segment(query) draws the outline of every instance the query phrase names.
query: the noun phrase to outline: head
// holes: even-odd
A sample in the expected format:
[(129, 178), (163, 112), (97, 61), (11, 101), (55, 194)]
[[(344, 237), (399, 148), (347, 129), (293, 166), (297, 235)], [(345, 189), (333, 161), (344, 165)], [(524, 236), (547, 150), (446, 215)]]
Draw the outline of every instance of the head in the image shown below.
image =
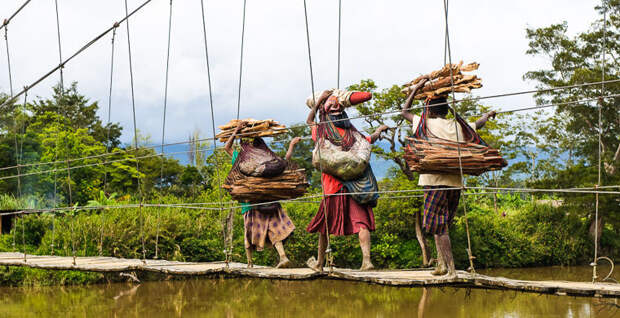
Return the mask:
[(336, 127), (346, 129), (351, 128), (352, 125), (345, 111), (344, 110), (344, 106), (339, 102), (337, 97), (332, 95), (325, 102), (323, 106), (323, 113), (326, 114), (328, 119), (331, 120)]
[(330, 115), (336, 115), (334, 116), (340, 115), (344, 111), (344, 107), (343, 106), (339, 101), (337, 96), (332, 95), (325, 101), (323, 107), (323, 111)]
[(429, 104), (429, 110), (430, 114), (436, 117), (444, 117), (448, 115), (449, 111), (449, 107), (447, 103), (447, 99), (443, 96), (438, 98), (430, 100)]

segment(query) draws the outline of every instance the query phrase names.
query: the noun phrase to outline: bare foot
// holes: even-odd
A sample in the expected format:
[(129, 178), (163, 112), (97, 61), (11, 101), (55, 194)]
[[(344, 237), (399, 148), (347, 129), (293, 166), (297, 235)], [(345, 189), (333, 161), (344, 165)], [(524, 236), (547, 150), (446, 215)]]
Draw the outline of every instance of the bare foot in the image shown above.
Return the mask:
[(431, 273), (432, 275), (437, 276), (442, 276), (447, 274), (448, 273), (447, 269), (446, 269), (442, 267), (436, 267)]
[(443, 279), (450, 280), (458, 278), (457, 277), (457, 276), (456, 272), (448, 272), (444, 275), (440, 277)]
[(361, 267), (360, 266), (360, 271), (367, 271), (371, 270), (375, 268), (373, 264), (370, 262), (366, 262), (368, 263), (363, 263)]
[(323, 271), (323, 267), (318, 263), (314, 256), (313, 256), (307, 260), (306, 264), (308, 267), (316, 272), (322, 273), (321, 272)]
[(288, 258), (285, 258), (281, 260), (280, 261), (276, 266), (276, 268), (289, 268), (293, 265), (292, 264)]
[(247, 266), (247, 268), (253, 268), (253, 263), (248, 263)]

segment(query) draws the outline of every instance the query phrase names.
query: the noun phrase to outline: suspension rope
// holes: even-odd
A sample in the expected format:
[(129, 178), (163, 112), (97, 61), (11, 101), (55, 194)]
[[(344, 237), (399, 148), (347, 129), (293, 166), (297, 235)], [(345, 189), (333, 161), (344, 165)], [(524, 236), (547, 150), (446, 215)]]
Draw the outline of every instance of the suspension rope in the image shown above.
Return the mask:
[[(127, 0), (124, 0), (125, 7), (125, 11), (127, 18), (125, 22), (127, 35), (128, 53), (130, 80), (132, 113), (134, 136), (134, 146), (137, 152), (139, 146), (138, 143), (138, 133), (136, 119), (135, 98), (133, 69), (132, 60), (131, 41), (130, 36), (129, 15)], [(139, 209), (142, 252), (142, 259), (143, 263), (146, 263), (145, 233), (144, 229), (145, 223), (145, 217), (142, 209), (144, 197), (142, 188), (140, 171), (139, 166), (139, 160), (135, 160), (137, 175), (137, 184), (140, 202)]]
[(337, 88), (340, 89), (341, 61), (341, 35), (342, 13), (342, 0), (338, 0), (338, 33), (337, 64)]
[[(161, 162), (160, 181), (163, 189), (164, 175), (165, 156), (164, 154), (165, 134), (166, 116), (168, 93), (169, 71), (170, 52), (171, 42), (172, 18), (173, 0), (170, 0), (169, 5), (169, 17), (168, 30), (167, 53), (166, 59), (165, 78), (164, 98), (163, 113), (162, 131), (161, 148)], [(157, 213), (156, 231), (155, 250), (155, 259), (159, 258), (158, 257), (158, 246), (160, 230), (160, 211), (158, 208)]]
[[(57, 31), (57, 39), (59, 60), (59, 64), (63, 63), (62, 62), (62, 46), (61, 41), (60, 22), (58, 6), (58, 0), (54, 0), (55, 6), (56, 23)], [(64, 95), (64, 80), (63, 69), (61, 66), (60, 71), (60, 97), (57, 101), (58, 106), (60, 106), (61, 100)], [(55, 216), (53, 213), (52, 218), (52, 235), (51, 250), (51, 254), (54, 255), (55, 231)], [(58, 206), (57, 193), (57, 173), (55, 172), (53, 173), (54, 183), (54, 207)], [(56, 137), (55, 146), (54, 161), (57, 161), (57, 154), (58, 140), (59, 136), (57, 133)], [(57, 123), (60, 124), (60, 119)]]
[[(304, 8), (305, 28), (306, 32), (307, 46), (309, 65), (311, 92), (314, 104), (316, 107), (317, 99), (316, 101), (313, 70), (310, 37), (309, 28), (307, 6), (306, 0), (303, 0)], [(323, 210), (325, 226), (326, 248), (324, 252), (327, 257), (326, 257), (329, 267), (330, 272), (334, 271), (333, 270), (333, 257), (328, 222), (327, 209), (325, 209), (325, 199), (326, 197), (324, 188), (321, 185), (322, 198), (321, 203)], [(323, 167), (320, 159), (319, 161), (319, 170), (323, 176)], [(321, 152), (319, 146), (318, 151), (319, 160), (321, 157)], [(317, 264), (322, 268), (324, 264)], [(316, 142), (319, 142), (319, 135)]]
[[(496, 114), (510, 113), (562, 106), (579, 106), (577, 104), (600, 100), (600, 97), (557, 103), (552, 103), (534, 106), (521, 107), (504, 111), (497, 111)], [(135, 149), (118, 149), (118, 151), (69, 159), (70, 162), (80, 161), (88, 159), (102, 158), (103, 157), (124, 154), (129, 154), (135, 151)], [(349, 120), (391, 115), (402, 111), (387, 111), (364, 115), (349, 117)], [(56, 161), (40, 162), (28, 164), (22, 164), (21, 168), (45, 165), (52, 165), (65, 162), (65, 160)], [(493, 95), (482, 97), (456, 100), (456, 102), (476, 101), (482, 99), (500, 97), (499, 95)], [(296, 128), (310, 127), (318, 124), (302, 124), (290, 126), (286, 128), (274, 129), (277, 130), (292, 130)], [(604, 82), (593, 82), (589, 83), (561, 87), (562, 89), (595, 85), (599, 85)], [(503, 96), (510, 96), (517, 94), (551, 91), (555, 89), (544, 89), (546, 90), (529, 91), (506, 94)], [(182, 141), (164, 144), (165, 147), (186, 144), (190, 141)], [(0, 171), (16, 169), (17, 165), (11, 166), (0, 167)], [(161, 143), (156, 145), (142, 147), (142, 149), (156, 149), (161, 147)], [(430, 106), (423, 105), (419, 105), (407, 109), (410, 110), (422, 109)], [(619, 97), (620, 94), (611, 94), (603, 97), (606, 98), (612, 98)], [(197, 141), (211, 141), (215, 138), (210, 137), (196, 140)], [(614, 80), (604, 81), (605, 84), (620, 82), (620, 80)], [(247, 135), (252, 133), (241, 133), (240, 137)], [(54, 170), (47, 170), (40, 173), (47, 173)], [(452, 102), (447, 102), (442, 104), (435, 104), (438, 105), (448, 104)], [(161, 156), (161, 154), (156, 154), (155, 156)], [(335, 122), (342, 120), (333, 120)], [(11, 179), (16, 176), (10, 176)]]
[[(461, 147), (460, 143), (457, 143), (457, 148), (461, 181), (462, 185), (461, 196), (463, 200), (464, 217), (466, 230), (468, 248), (467, 249), (468, 256), (470, 267), (469, 269), (472, 274), (476, 273), (473, 261), (475, 258), (472, 251), (470, 234), (468, 222), (467, 207), (467, 199), (464, 193), (467, 188), (463, 171), (461, 153)], [(446, 46), (445, 50), (447, 51), (448, 61), (450, 68), (451, 92), (453, 102), (452, 107), (454, 114), (455, 129), (458, 142), (459, 136), (459, 124), (457, 120), (458, 115), (455, 102), (454, 101), (456, 100), (454, 86), (454, 77), (451, 56), (451, 50), (449, 33), (448, 14), (448, 0), (444, 0), (445, 26), (445, 34)]]
[[(15, 99), (24, 94), (27, 89), (32, 89), (48, 77), (58, 70), (63, 67), (74, 58), (83, 52), (115, 28), (115, 26), (112, 26), (91, 40), (79, 49), (72, 55), (61, 63), (53, 68), (47, 73), (36, 80), (30, 85), (25, 87), (22, 91), (8, 99), (2, 104), (1, 103), (0, 108), (1, 108), (7, 105), (15, 100)], [(140, 10), (147, 4), (153, 0), (147, 0), (130, 13), (125, 16), (124, 18), (117, 22), (119, 24), (124, 22), (130, 18), (133, 15)]]
[[(604, 90), (606, 89), (603, 82), (601, 85), (600, 99), (598, 103), (598, 155), (597, 178), (597, 183), (595, 186), (596, 189), (602, 185), (602, 175), (601, 171), (602, 161), (602, 134), (603, 130), (602, 113)], [(599, 226), (599, 194), (595, 193), (595, 215), (594, 226), (595, 230), (594, 245), (594, 252), (592, 282), (594, 283), (598, 277), (597, 275), (597, 271), (599, 236), (598, 230)], [(602, 54), (601, 59), (601, 77), (604, 82), (605, 78), (606, 54), (606, 43), (607, 35), (606, 29), (607, 9), (604, 1), (603, 3), (604, 8), (603, 17), (603, 27), (602, 25), (603, 39), (601, 50)]]
[(242, 27), (241, 39), (240, 54), (240, 64), (239, 73), (238, 90), (237, 111), (237, 115), (236, 117), (238, 121), (240, 114), (241, 89), (242, 83), (243, 66), (244, 48), (245, 22), (246, 24), (246, 5), (247, 0), (244, 0), (243, 3)]
[[(57, 36), (58, 46), (59, 60), (59, 64), (62, 64), (62, 49), (61, 42), (60, 23), (58, 5), (58, 0), (54, 0), (55, 2), (56, 21), (57, 27)], [(60, 71), (60, 83), (61, 91), (64, 95), (64, 84), (63, 67), (61, 67), (59, 71)]]
[(7, 26), (14, 17), (29, 3), (31, 2), (31, 0), (27, 0), (8, 18), (4, 20), (3, 24), (0, 27), (0, 29), (5, 28), (7, 28)]
[[(107, 126), (106, 139), (106, 155), (108, 154), (111, 148), (110, 136), (111, 130), (111, 121), (112, 99), (113, 88), (114, 70), (115, 42), (116, 36), (116, 32), (119, 25), (118, 23), (113, 24), (115, 27), (112, 32), (111, 45), (110, 73), (109, 87), (108, 104), (108, 114), (106, 126)], [(100, 243), (99, 248), (99, 255), (103, 257), (104, 226), (105, 228), (105, 217), (106, 209), (102, 209), (100, 213), (101, 213)], [(108, 168), (107, 155), (104, 159), (104, 174), (103, 195), (107, 198), (108, 193), (107, 186), (108, 182), (107, 178), (108, 172)]]
[[(607, 195), (620, 195), (620, 191), (603, 191), (594, 187), (557, 189), (512, 188), (504, 187), (467, 187), (468, 190), (477, 190), (486, 192), (475, 192), (465, 193), (466, 196), (472, 196), (497, 194), (506, 193), (531, 193), (535, 192), (546, 193), (600, 194)], [(1, 212), (0, 216), (45, 213), (63, 212), (71, 209), (83, 211), (90, 211), (103, 208), (110, 209), (115, 209), (138, 208), (141, 204), (121, 204), (123, 205), (91, 206), (74, 206), (40, 209), (24, 209), (12, 212)], [(230, 206), (224, 209), (238, 209), (242, 206), (234, 205), (239, 202), (233, 201), (221, 202), (216, 202), (179, 203), (173, 204), (143, 204), (144, 207), (159, 208), (188, 208), (206, 210), (220, 210), (220, 207), (212, 208), (207, 206), (226, 204)], [(389, 190), (366, 192), (337, 193), (325, 196), (337, 196), (363, 194), (390, 194), (413, 193), (426, 192), (431, 191), (428, 189), (410, 189), (406, 190)], [(248, 206), (253, 207), (276, 203), (287, 203), (304, 202), (309, 199), (323, 198), (323, 194), (316, 194), (297, 198), (277, 200), (273, 201), (250, 204)], [(406, 198), (421, 197), (417, 195), (405, 195), (401, 196), (391, 196), (378, 199)], [(452, 187), (439, 189), (440, 191), (455, 190), (462, 189), (459, 187)], [(619, 188), (620, 185), (605, 186), (605, 188)]]
[(4, 36), (6, 49), (6, 53), (8, 70), (9, 84), (10, 92), (10, 96), (13, 97), (13, 87), (12, 76), (11, 67), (10, 54), (8, 38), (8, 27), (5, 27), (8, 22), (6, 19), (3, 26), (5, 26), (4, 30)]
[[(211, 114), (213, 141), (213, 156), (216, 166), (216, 177), (218, 181), (218, 195), (219, 211), (220, 219), (223, 211), (222, 200), (222, 192), (219, 162), (217, 154), (217, 142), (215, 124), (214, 110), (213, 103), (212, 84), (209, 59), (206, 23), (204, 0), (201, 0), (201, 14), (202, 18), (203, 40), (204, 45), (206, 66), (209, 97), (209, 102)], [(226, 231), (223, 224), (224, 244), (224, 250), (227, 268), (228, 268), (230, 256), (232, 252), (226, 245)]]
[[(17, 135), (15, 141), (17, 162), (18, 166), (19, 166), (23, 160), (23, 144), (25, 132), (25, 121), (21, 123), (20, 145), (18, 150)], [(22, 225), (22, 238), (23, 260), (25, 262), (27, 262), (27, 257), (25, 239), (25, 221), (24, 216), (21, 217)], [(23, 196), (22, 189), (21, 178), (18, 178), (18, 195), (23, 204)], [(27, 94), (24, 94), (24, 101), (20, 113), (24, 114), (27, 107)], [(20, 168), (18, 167), (18, 172)]]
[[(521, 111), (525, 109), (528, 110), (537, 109), (560, 106), (573, 106), (587, 102), (596, 101), (600, 99), (599, 97), (580, 100), (542, 105), (534, 107), (520, 108), (497, 113), (508, 113)], [(161, 157), (162, 153), (157, 153), (141, 156), (136, 156), (103, 162), (73, 166), (70, 168), (73, 169), (96, 166), (138, 159), (143, 159), (155, 157)], [(12, 179), (21, 176), (27, 176), (50, 173), (67, 170), (67, 168), (54, 168), (35, 172), (31, 172), (0, 177), (0, 180)], [(18, 168), (32, 167), (42, 165), (46, 165), (66, 162), (66, 160), (53, 162), (42, 162), (30, 164), (21, 164)], [(72, 162), (89, 159), (106, 157), (105, 153), (96, 155), (70, 159), (67, 161)], [(373, 116), (379, 116), (397, 113), (394, 111), (379, 113), (378, 114), (349, 117), (349, 120), (365, 118)], [(317, 123), (312, 124), (305, 124), (295, 125), (284, 128), (273, 130), (287, 130), (292, 131), (296, 128), (311, 127), (317, 125)], [(107, 154), (108, 155), (116, 155), (129, 154), (135, 151), (135, 149), (130, 149), (126, 150), (121, 150)], [(195, 140), (198, 142), (209, 141), (211, 142), (219, 138), (208, 137)], [(168, 143), (163, 146), (169, 146), (187, 144), (188, 141)], [(162, 147), (158, 144), (157, 146), (147, 147), (141, 147), (142, 151)], [(184, 154), (191, 151), (181, 151), (179, 152), (168, 153), (168, 155)], [(13, 166), (1, 168), (0, 170), (18, 169), (17, 165)], [(620, 97), (620, 94), (606, 95), (605, 98), (609, 98)], [(408, 109), (421, 109), (428, 106), (415, 106)], [(241, 133), (237, 135), (241, 137), (252, 134), (252, 132), (248, 133)], [(342, 120), (332, 120), (332, 122), (337, 122)]]

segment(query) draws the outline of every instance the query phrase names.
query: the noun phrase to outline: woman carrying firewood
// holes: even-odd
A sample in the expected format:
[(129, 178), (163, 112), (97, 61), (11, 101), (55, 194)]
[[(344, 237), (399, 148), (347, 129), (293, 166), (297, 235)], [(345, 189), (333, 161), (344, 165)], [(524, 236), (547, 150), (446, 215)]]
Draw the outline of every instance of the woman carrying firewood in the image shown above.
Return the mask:
[[(294, 231), (295, 226), (279, 202), (241, 202), (244, 219), (244, 238), (248, 267), (253, 268), (252, 254), (254, 250), (262, 251), (266, 245), (273, 245), (279, 254), (280, 260), (276, 268), (286, 268), (292, 265), (285, 252), (282, 242)], [(290, 143), (289, 148), (284, 160), (273, 153), (267, 146), (261, 137), (247, 138), (240, 140), (241, 151), (233, 150), (233, 143), (240, 131), (246, 126), (246, 122), (241, 120), (225, 145), (225, 151), (232, 157), (233, 169), (246, 175), (269, 178), (281, 174), (284, 170), (292, 155), (295, 145), (300, 141), (299, 137), (293, 138)]]
[[(435, 275), (448, 275), (448, 278), (455, 277), (456, 273), (448, 230), (454, 218), (459, 202), (461, 189), (453, 189), (463, 187), (461, 174), (419, 174), (419, 185), (425, 188), (423, 212), (423, 227), (426, 232), (434, 235), (438, 257), (437, 268), (431, 273)], [(459, 126), (456, 120), (446, 118), (450, 109), (445, 96), (440, 96), (429, 101), (427, 105), (428, 109), (427, 117), (425, 121), (426, 127), (435, 137), (452, 141), (463, 141), (463, 127)], [(411, 89), (408, 97), (402, 108), (402, 116), (411, 123), (414, 133), (419, 127), (422, 118), (409, 112), (417, 91), (431, 78), (425, 77)], [(495, 112), (491, 111), (485, 114), (474, 123), (466, 123), (474, 129), (479, 129), (483, 127), (490, 117), (495, 117)], [(460, 130), (456, 130), (457, 124)], [(437, 170), (441, 170), (439, 166)]]
[[(364, 136), (358, 132), (349, 120), (345, 111), (345, 107), (361, 103), (371, 99), (372, 95), (368, 92), (351, 92), (334, 89), (325, 91), (307, 99), (306, 103), (311, 109), (306, 122), (312, 126), (312, 137), (315, 142), (315, 148), (313, 152), (313, 165), (322, 172), (322, 185), (325, 196), (321, 202), (318, 212), (307, 227), (307, 231), (311, 233), (319, 232), (318, 260), (309, 259), (308, 266), (317, 271), (322, 271), (325, 260), (325, 254), (327, 243), (327, 235), (345, 235), (358, 234), (363, 257), (361, 270), (369, 270), (374, 268), (370, 258), (370, 231), (375, 231), (375, 222), (372, 207), (376, 206), (378, 186), (369, 164), (371, 146), (388, 126), (381, 126), (370, 136)], [(315, 125), (315, 117), (318, 110), (320, 122)]]

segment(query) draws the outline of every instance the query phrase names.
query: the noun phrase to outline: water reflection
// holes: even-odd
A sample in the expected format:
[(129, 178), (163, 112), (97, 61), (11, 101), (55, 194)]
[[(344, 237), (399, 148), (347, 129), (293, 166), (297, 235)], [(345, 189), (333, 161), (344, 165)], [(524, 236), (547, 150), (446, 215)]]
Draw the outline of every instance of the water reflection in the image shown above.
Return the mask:
[(220, 279), (198, 279), (182, 281), (147, 282), (140, 285), (122, 284), (99, 285), (82, 287), (0, 288), (0, 317), (146, 317), (150, 318), (165, 317), (425, 317), (602, 317), (620, 317), (620, 304), (617, 300), (544, 295), (492, 290), (441, 288), (399, 288), (332, 280), (298, 281), (275, 281), (251, 279)]

